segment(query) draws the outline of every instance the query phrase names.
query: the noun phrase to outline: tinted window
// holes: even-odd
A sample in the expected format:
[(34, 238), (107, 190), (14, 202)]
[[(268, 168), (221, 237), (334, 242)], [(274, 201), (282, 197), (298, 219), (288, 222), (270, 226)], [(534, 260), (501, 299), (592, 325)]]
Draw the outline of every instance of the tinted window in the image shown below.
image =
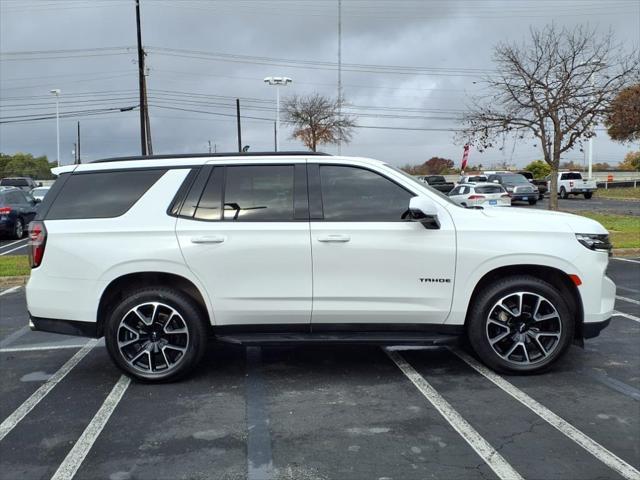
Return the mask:
[(230, 166), (226, 168), (226, 176), (224, 190), (224, 219), (242, 221), (292, 221), (294, 217), (294, 165), (266, 165), (264, 166)]
[(122, 215), (133, 206), (136, 201), (164, 174), (167, 170), (130, 170), (130, 171), (75, 174), (70, 176), (57, 196), (47, 215), (47, 219), (113, 218)]
[(5, 194), (5, 200), (6, 204), (13, 205), (23, 204), (27, 202), (24, 196), (21, 192), (16, 191), (12, 191)]
[(329, 221), (377, 221), (381, 222), (402, 221), (402, 216), (408, 209), (410, 198), (414, 195), (383, 176), (365, 169), (342, 166), (320, 166), (321, 188), (324, 211), (324, 220)]
[(563, 173), (561, 177), (561, 180), (578, 180), (582, 179), (581, 173), (577, 172), (571, 172), (569, 173)]
[(26, 179), (16, 179), (6, 178), (1, 180), (0, 181), (0, 185), (3, 186), (11, 186), (22, 187), (30, 185)]
[(221, 219), (222, 205), (222, 189), (224, 172), (224, 168), (214, 168), (211, 172), (195, 212), (194, 219), (212, 221)]
[(523, 176), (519, 174), (511, 174), (507, 175), (501, 175), (501, 183), (518, 184), (529, 184), (530, 182)]
[(484, 186), (476, 187), (475, 191), (478, 193), (491, 194), (500, 193), (504, 191), (502, 187), (498, 185), (494, 185), (496, 186)]
[(450, 196), (454, 196), (459, 194), (461, 190), (462, 187), (455, 187), (454, 189), (450, 191), (448, 195)]

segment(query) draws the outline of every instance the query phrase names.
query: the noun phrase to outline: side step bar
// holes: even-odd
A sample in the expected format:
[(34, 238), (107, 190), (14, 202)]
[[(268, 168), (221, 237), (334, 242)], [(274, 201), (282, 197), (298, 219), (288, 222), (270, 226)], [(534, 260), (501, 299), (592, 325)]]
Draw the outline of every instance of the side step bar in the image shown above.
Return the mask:
[(440, 334), (417, 332), (346, 332), (326, 333), (241, 333), (216, 335), (215, 339), (221, 342), (248, 345), (280, 345), (303, 344), (361, 344), (384, 345), (416, 345), (439, 346), (457, 344), (460, 335)]

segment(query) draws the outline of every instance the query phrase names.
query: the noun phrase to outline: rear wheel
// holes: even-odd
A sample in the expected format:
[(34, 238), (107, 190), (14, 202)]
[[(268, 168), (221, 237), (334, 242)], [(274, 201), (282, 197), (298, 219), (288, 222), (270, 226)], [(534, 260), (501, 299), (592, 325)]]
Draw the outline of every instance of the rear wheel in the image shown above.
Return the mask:
[(206, 347), (207, 334), (205, 320), (197, 307), (191, 299), (180, 292), (166, 288), (159, 287), (140, 290), (125, 296), (107, 318), (105, 329), (106, 346), (112, 359), (120, 369), (130, 376), (146, 381), (159, 382), (175, 380), (191, 371), (200, 360)]
[(591, 199), (593, 195), (593, 192), (585, 192), (584, 194), (584, 198), (587, 199)]
[(471, 307), (471, 313), (468, 320), (467, 332), (472, 347), (484, 363), (496, 370), (505, 372), (526, 374), (540, 372), (549, 367), (565, 353), (574, 335), (574, 320), (569, 308), (561, 293), (548, 283), (538, 278), (530, 276), (512, 276), (486, 287), (478, 296)]
[(18, 239), (22, 239), (24, 235), (25, 231), (24, 230), (24, 224), (22, 218), (17, 218), (14, 226), (13, 237), (13, 238)]
[(562, 199), (566, 199), (568, 198), (568, 194), (565, 188), (563, 187), (561, 187), (560, 192), (560, 198)]

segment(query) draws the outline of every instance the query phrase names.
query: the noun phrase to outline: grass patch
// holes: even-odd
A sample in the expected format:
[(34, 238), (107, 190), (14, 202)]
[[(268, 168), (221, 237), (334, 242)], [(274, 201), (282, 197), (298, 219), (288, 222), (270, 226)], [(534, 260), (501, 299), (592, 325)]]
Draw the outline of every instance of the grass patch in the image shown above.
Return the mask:
[(591, 212), (572, 212), (590, 218), (599, 222), (610, 232), (610, 237), (613, 244), (614, 248), (640, 248), (640, 216), (620, 215)]
[(0, 257), (0, 277), (15, 276), (24, 276), (30, 274), (30, 266), (29, 257), (25, 255), (10, 256), (6, 255)]
[(608, 189), (600, 188), (595, 192), (595, 197), (600, 198), (618, 199), (627, 200), (640, 200), (640, 188), (628, 187), (630, 188), (612, 188)]

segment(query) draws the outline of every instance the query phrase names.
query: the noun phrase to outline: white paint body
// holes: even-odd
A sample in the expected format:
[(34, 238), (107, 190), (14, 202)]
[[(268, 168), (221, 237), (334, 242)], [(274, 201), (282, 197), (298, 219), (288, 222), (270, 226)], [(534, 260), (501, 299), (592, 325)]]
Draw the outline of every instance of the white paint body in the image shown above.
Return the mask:
[[(557, 186), (558, 194), (564, 188), (567, 193), (573, 194), (597, 191), (597, 185), (596, 180), (590, 178), (588, 179), (583, 179), (580, 172), (559, 172)], [(567, 174), (571, 174), (577, 178), (567, 179), (562, 178)], [(548, 188), (551, 189), (550, 181), (547, 181)]]
[[(109, 284), (124, 275), (142, 272), (166, 272), (186, 278), (200, 291), (213, 325), (340, 323), (413, 323), (463, 325), (472, 292), (482, 277), (497, 268), (513, 265), (536, 265), (552, 267), (583, 280), (578, 289), (581, 296), (585, 322), (599, 322), (611, 317), (615, 299), (615, 284), (604, 274), (609, 260), (606, 252), (591, 251), (576, 241), (575, 233), (606, 234), (606, 230), (594, 220), (563, 213), (516, 209), (464, 209), (384, 163), (368, 159), (344, 157), (284, 157), (259, 158), (260, 163), (328, 163), (360, 166), (382, 173), (416, 195), (430, 200), (437, 214), (441, 229), (429, 230), (417, 222), (201, 222), (168, 216), (167, 208), (190, 169), (169, 169), (125, 214), (115, 219), (45, 220), (48, 235), (43, 265), (33, 270), (26, 291), (29, 312), (35, 317), (96, 323), (100, 298)], [(231, 164), (256, 163), (256, 158), (231, 157), (114, 162), (62, 167), (59, 171), (97, 171), (117, 168), (172, 167), (203, 164)], [(216, 243), (193, 243), (204, 236), (223, 240)], [(442, 283), (422, 282), (423, 278), (450, 279)]]
[[(502, 186), (492, 183), (479, 183), (468, 182), (457, 185), (448, 195), (452, 201), (464, 207), (500, 207), (511, 206), (511, 199), (506, 191)], [(484, 188), (501, 189), (495, 193), (485, 193)]]

